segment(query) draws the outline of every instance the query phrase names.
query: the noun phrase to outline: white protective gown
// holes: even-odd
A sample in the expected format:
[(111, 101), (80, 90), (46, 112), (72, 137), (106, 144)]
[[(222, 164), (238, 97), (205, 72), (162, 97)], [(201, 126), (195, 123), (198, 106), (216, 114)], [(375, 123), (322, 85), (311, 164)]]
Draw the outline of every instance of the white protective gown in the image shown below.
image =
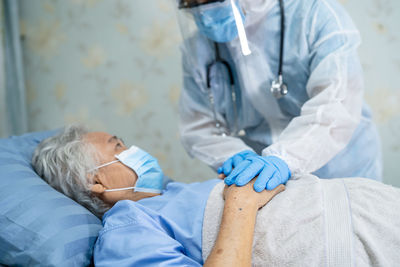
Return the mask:
[(364, 177), (381, 180), (381, 155), (379, 138), (374, 125), (371, 120), (371, 114), (363, 99), (364, 88), (362, 71), (357, 53), (357, 49), (360, 43), (360, 36), (351, 19), (343, 8), (334, 0), (284, 0), (286, 18), (283, 67), (283, 77), (290, 93), (277, 101), (270, 92), (271, 82), (276, 78), (279, 64), (280, 26), (280, 12), (278, 0), (248, 0), (239, 1), (246, 15), (245, 27), (252, 54), (246, 57), (242, 56), (238, 38), (228, 43), (220, 43), (219, 47), (222, 58), (228, 62), (233, 71), (235, 84), (233, 89), (236, 93), (236, 113), (231, 97), (231, 88), (225, 71), (215, 67), (211, 73), (211, 87), (218, 119), (226, 132), (234, 132), (235, 128), (246, 134), (241, 136), (236, 135), (221, 136), (216, 126), (209, 100), (206, 82), (206, 67), (215, 57), (210, 41), (199, 34), (185, 40), (182, 46), (182, 54), (184, 81), (180, 102), (180, 128), (183, 145), (190, 155), (199, 159), (215, 169), (231, 156), (246, 149), (251, 149), (265, 156), (272, 155), (279, 157), (287, 163), (293, 174), (313, 172), (321, 178), (344, 177)]

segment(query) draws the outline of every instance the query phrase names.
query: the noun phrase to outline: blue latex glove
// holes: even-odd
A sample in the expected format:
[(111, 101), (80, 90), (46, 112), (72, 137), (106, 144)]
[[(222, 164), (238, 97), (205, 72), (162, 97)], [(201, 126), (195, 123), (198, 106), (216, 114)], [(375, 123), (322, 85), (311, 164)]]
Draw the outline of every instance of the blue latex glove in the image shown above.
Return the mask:
[(237, 166), (247, 158), (253, 156), (258, 156), (256, 153), (250, 150), (245, 150), (236, 154), (224, 162), (222, 166), (218, 168), (217, 172), (219, 173), (217, 174), (222, 174), (222, 173), (226, 176), (228, 176), (236, 166)]
[(277, 157), (273, 156), (261, 157), (263, 156), (252, 156), (254, 157), (249, 157), (241, 162), (230, 174), (224, 181), (229, 186), (235, 184), (238, 186), (243, 186), (250, 182), (254, 177), (258, 176), (254, 184), (254, 191), (260, 192), (265, 189), (271, 190), (278, 186), (278, 185), (286, 183), (291, 176), (291, 172), (288, 166), (284, 161)]

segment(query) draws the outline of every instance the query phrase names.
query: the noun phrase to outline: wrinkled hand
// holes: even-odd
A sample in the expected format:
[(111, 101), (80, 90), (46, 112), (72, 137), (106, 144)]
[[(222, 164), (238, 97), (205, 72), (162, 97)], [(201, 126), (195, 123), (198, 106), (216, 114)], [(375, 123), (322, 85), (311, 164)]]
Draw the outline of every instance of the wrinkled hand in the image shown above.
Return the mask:
[(249, 205), (252, 206), (256, 206), (257, 209), (259, 209), (266, 205), (274, 196), (281, 192), (285, 190), (285, 185), (280, 185), (271, 191), (263, 190), (260, 192), (255, 192), (253, 188), (255, 183), (256, 179), (254, 179), (244, 186), (239, 187), (234, 184), (230, 186), (225, 185), (223, 196), (225, 201), (232, 201), (237, 202), (241, 204), (245, 207)]
[(258, 156), (256, 153), (250, 150), (245, 150), (243, 151), (238, 153), (233, 156), (224, 162), (222, 166), (218, 168), (217, 172), (218, 172), (220, 178), (222, 178), (224, 177), (220, 175), (228, 176), (236, 166), (237, 166), (247, 158), (253, 156)]
[(252, 179), (258, 175), (257, 179), (254, 183), (254, 189), (256, 192), (260, 192), (265, 189), (270, 190), (274, 189), (279, 185), (287, 182), (291, 175), (290, 170), (288, 166), (284, 161), (277, 157), (273, 156), (261, 157), (263, 156), (252, 156), (244, 160), (239, 164), (235, 168), (225, 179), (225, 184), (229, 186), (235, 184), (238, 186), (243, 186), (249, 183)]

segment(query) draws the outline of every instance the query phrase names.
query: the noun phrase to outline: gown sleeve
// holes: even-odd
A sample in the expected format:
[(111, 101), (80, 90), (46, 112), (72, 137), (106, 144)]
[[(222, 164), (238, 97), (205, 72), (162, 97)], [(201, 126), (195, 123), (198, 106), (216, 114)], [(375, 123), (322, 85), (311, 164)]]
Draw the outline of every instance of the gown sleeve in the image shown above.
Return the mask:
[(316, 1), (315, 5), (307, 16), (309, 23), (310, 71), (311, 73), (306, 88), (308, 94), (310, 98), (302, 107), (300, 116), (294, 118), (281, 134), (275, 143), (263, 150), (262, 155), (275, 155), (285, 160), (294, 174), (312, 172), (323, 166), (347, 145), (360, 121), (361, 116), (363, 92), (363, 75), (356, 49), (360, 43), (360, 36), (350, 18), (340, 6), (332, 1)]
[(201, 264), (192, 259), (185, 254), (185, 248), (177, 241), (172, 236), (170, 230), (161, 223), (162, 219), (145, 208), (130, 201), (120, 201), (107, 213), (103, 219), (104, 228), (100, 233), (94, 249), (94, 258), (95, 266), (201, 266)]

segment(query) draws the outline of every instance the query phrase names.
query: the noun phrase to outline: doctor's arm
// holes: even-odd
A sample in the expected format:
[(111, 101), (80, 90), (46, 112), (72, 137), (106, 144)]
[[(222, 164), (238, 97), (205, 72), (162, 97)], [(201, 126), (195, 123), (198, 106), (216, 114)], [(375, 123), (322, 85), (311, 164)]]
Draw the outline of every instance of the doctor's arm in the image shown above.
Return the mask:
[(347, 145), (360, 121), (361, 115), (363, 91), (363, 74), (357, 53), (357, 49), (360, 42), (360, 37), (351, 20), (341, 8), (332, 9), (328, 1), (321, 1), (309, 15), (311, 23), (309, 36), (310, 56), (310, 75), (306, 89), (310, 99), (302, 106), (300, 116), (294, 118), (283, 132), (275, 143), (263, 150), (262, 156), (277, 156), (285, 161), (293, 173), (310, 173), (322, 167)]

